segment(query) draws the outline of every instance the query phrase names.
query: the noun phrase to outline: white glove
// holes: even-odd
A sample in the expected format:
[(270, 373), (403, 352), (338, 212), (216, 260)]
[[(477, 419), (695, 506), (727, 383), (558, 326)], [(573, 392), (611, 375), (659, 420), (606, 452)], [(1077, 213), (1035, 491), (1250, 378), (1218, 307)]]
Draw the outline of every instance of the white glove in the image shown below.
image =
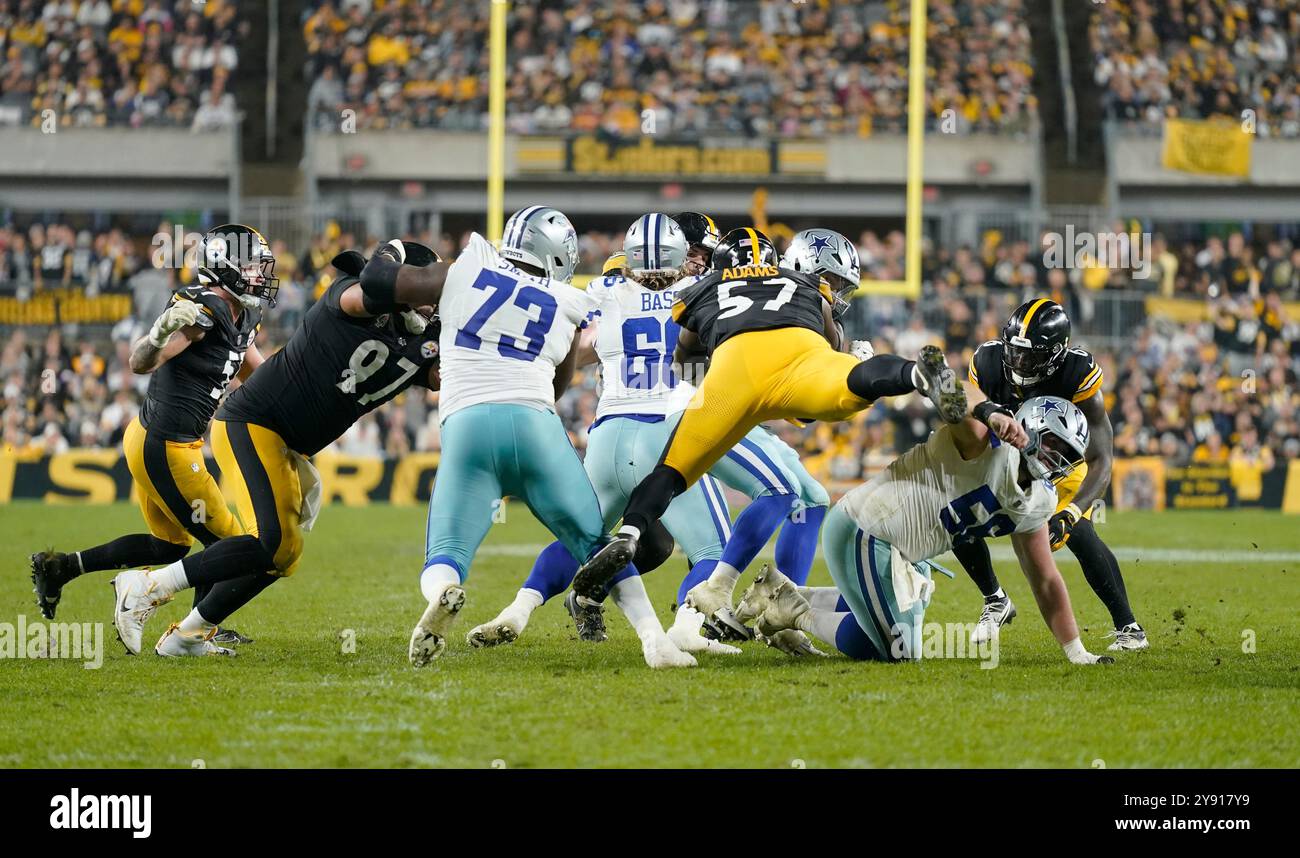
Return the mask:
[(187, 326), (195, 324), (200, 312), (200, 307), (197, 303), (184, 299), (180, 299), (171, 304), (155, 321), (150, 330), (148, 337), (151, 344), (160, 349), (164, 347), (172, 334)]
[(424, 316), (414, 310), (408, 310), (400, 311), (400, 316), (408, 332), (414, 335), (422, 334), (427, 327), (428, 321)]
[(874, 349), (868, 340), (856, 340), (851, 343), (849, 354), (856, 359), (860, 361), (864, 361), (869, 359), (874, 356)]

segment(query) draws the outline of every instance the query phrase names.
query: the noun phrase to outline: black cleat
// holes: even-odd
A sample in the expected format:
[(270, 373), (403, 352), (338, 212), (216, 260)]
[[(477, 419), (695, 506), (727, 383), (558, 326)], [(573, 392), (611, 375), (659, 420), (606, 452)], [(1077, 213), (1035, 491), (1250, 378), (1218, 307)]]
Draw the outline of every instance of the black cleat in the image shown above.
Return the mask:
[(631, 562), (637, 550), (638, 540), (627, 534), (617, 534), (588, 560), (578, 571), (572, 585), (572, 589), (575, 593), (593, 601), (601, 601), (607, 593), (609, 581), (619, 572)]
[(934, 345), (924, 346), (916, 361), (916, 368), (924, 384), (918, 387), (919, 391), (933, 402), (942, 420), (950, 424), (958, 423), (966, 416), (967, 402), (965, 391), (956, 374), (948, 365), (942, 350)]
[(608, 637), (603, 618), (603, 608), (600, 603), (592, 603), (584, 604), (579, 601), (579, 597), (576, 591), (571, 590), (565, 600), (565, 606), (574, 621), (576, 629), (581, 640), (591, 642), (605, 642)]
[(700, 632), (707, 638), (718, 641), (730, 641), (743, 642), (753, 640), (755, 636), (754, 630), (740, 621), (730, 608), (723, 608), (710, 617), (705, 618)]
[(224, 627), (218, 627), (217, 631), (210, 640), (214, 643), (222, 645), (251, 644), (254, 640), (233, 629)]
[(72, 555), (50, 551), (30, 555), (31, 578), (37, 598), (37, 604), (43, 617), (47, 620), (54, 620), (57, 605), (60, 600), (62, 587), (75, 577), (64, 571)]

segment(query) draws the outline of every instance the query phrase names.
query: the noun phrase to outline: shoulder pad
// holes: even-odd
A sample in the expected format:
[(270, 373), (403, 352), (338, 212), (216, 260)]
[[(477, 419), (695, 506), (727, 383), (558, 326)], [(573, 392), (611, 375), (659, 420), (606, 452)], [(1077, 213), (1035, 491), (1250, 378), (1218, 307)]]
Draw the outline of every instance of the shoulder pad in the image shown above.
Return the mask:
[(344, 273), (353, 276), (359, 276), (367, 261), (361, 253), (355, 250), (348, 250), (337, 254), (331, 261), (331, 266)]

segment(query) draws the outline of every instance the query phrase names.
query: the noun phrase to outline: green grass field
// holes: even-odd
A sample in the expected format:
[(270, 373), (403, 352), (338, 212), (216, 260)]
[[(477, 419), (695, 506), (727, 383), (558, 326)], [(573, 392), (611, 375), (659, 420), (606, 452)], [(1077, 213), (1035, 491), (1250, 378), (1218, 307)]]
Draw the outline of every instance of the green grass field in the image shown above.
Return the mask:
[[(516, 645), (479, 652), (463, 644), (463, 632), (507, 604), (548, 536), (520, 504), (510, 506), (507, 523), (495, 526), (468, 582), (469, 599), (454, 644), (434, 668), (416, 671), (405, 662), (408, 631), (423, 607), (416, 582), (422, 559), (422, 508), (328, 508), (311, 534), (299, 574), (270, 588), (231, 623), (257, 640), (233, 659), (163, 660), (151, 655), (152, 640), (190, 608), (187, 595), (163, 608), (146, 631), (146, 656), (128, 658), (105, 622), (103, 666), (89, 671), (77, 660), (0, 660), (0, 767), (206, 767), (430, 767), (711, 766), (1272, 767), (1300, 765), (1300, 628), (1300, 535), (1296, 520), (1265, 512), (1112, 514), (1100, 531), (1121, 556), (1133, 605), (1153, 640), (1149, 652), (1124, 656), (1110, 668), (1069, 666), (1042, 623), (1015, 563), (995, 553), (1002, 579), (1022, 613), (1003, 633), (999, 667), (986, 671), (974, 660), (944, 659), (904, 665), (859, 664), (841, 657), (798, 661), (754, 643), (737, 657), (702, 655), (699, 669), (655, 673), (644, 667), (636, 637), (621, 616), (610, 615), (611, 639), (600, 646), (578, 642), (559, 599), (543, 607)], [(141, 528), (134, 507), (0, 506), (0, 623), (41, 620), (31, 596), (25, 557), (43, 546), (74, 550)], [(108, 621), (113, 601), (103, 572), (69, 585), (58, 613), (60, 621)], [(1067, 551), (1059, 555), (1088, 647), (1102, 649), (1109, 619)], [(968, 579), (941, 580), (926, 621), (970, 622), (978, 612), (979, 595)], [(646, 581), (666, 623), (683, 564), (677, 556)], [(355, 652), (344, 652), (343, 630), (355, 632)], [(830, 583), (820, 557), (813, 583)]]

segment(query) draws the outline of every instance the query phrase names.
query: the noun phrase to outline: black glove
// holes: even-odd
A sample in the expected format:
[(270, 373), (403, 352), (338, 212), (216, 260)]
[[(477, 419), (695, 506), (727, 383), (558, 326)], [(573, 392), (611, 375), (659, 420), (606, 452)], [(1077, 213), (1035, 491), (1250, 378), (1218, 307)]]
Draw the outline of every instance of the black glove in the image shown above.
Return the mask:
[(1073, 527), (1081, 516), (1079, 509), (1073, 504), (1069, 504), (1066, 508), (1056, 513), (1048, 521), (1048, 532), (1051, 550), (1056, 551), (1063, 547), (1068, 541)]

